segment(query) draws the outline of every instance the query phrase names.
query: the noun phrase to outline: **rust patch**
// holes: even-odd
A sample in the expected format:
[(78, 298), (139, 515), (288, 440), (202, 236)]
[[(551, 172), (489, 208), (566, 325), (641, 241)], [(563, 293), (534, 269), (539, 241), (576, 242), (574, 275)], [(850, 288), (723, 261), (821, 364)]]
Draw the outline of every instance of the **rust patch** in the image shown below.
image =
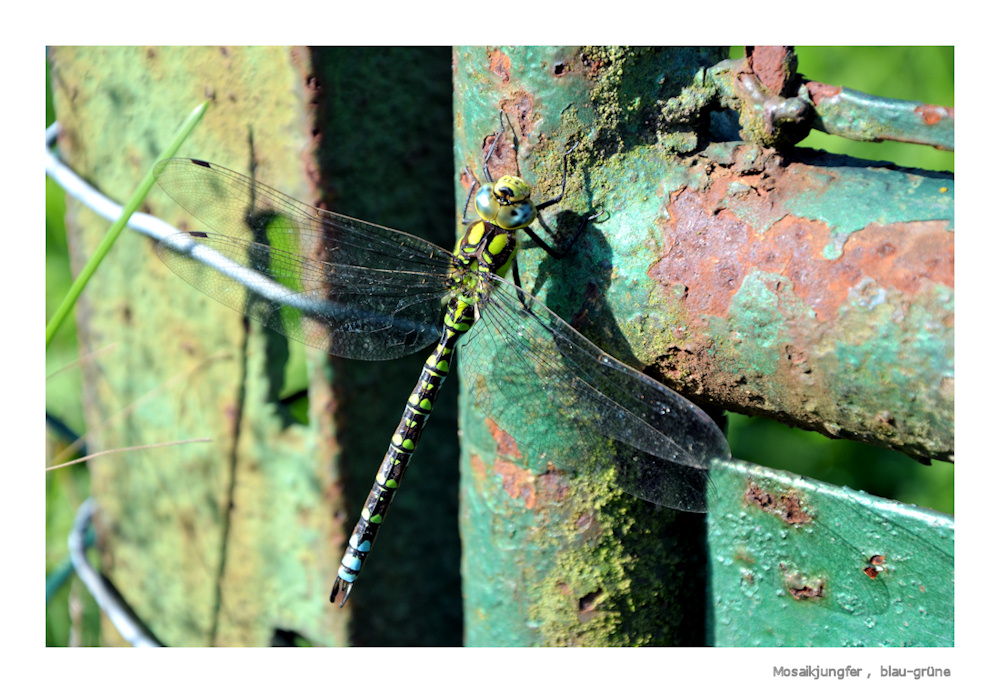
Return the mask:
[(783, 493), (776, 495), (766, 491), (756, 484), (748, 480), (744, 500), (749, 504), (755, 505), (764, 511), (777, 516), (787, 523), (792, 525), (799, 526), (810, 523), (813, 519), (802, 507), (801, 499), (795, 494), (791, 492)]
[(879, 425), (892, 428), (896, 427), (896, 421), (895, 416), (885, 409), (877, 414), (876, 420)]
[(595, 617), (598, 613), (597, 607), (603, 595), (599, 589), (598, 591), (590, 593), (581, 598), (578, 603), (578, 618), (580, 623), (586, 623)]
[(779, 563), (779, 567), (784, 576), (783, 580), (785, 588), (794, 599), (799, 600), (818, 599), (823, 597), (825, 593), (825, 580), (822, 578), (809, 578), (799, 571), (790, 571), (784, 563)]
[(464, 189), (468, 190), (476, 181), (470, 173), (468, 169), (464, 169), (460, 175), (460, 184)]
[(884, 571), (885, 557), (882, 555), (874, 555), (869, 559), (868, 564), (863, 570), (868, 577), (872, 579), (876, 579), (880, 573)]
[(603, 58), (596, 54), (592, 54), (585, 52), (581, 54), (581, 63), (584, 69), (586, 78), (593, 81), (598, 80), (608, 65)]
[[(680, 284), (688, 289), (684, 304), (690, 316), (728, 316), (730, 302), (748, 274), (754, 270), (779, 274), (791, 280), (793, 293), (814, 311), (819, 323), (835, 319), (851, 290), (868, 277), (880, 288), (896, 290), (909, 297), (929, 284), (954, 285), (954, 234), (947, 230), (945, 221), (873, 224), (850, 235), (839, 258), (833, 261), (824, 258), (824, 250), (832, 239), (827, 224), (782, 213), (779, 200), (793, 192), (780, 189), (794, 183), (796, 165), (789, 167), (786, 186), (767, 181), (765, 174), (719, 177), (705, 192), (686, 188), (672, 194), (664, 234), (666, 251), (648, 275), (667, 289)], [(780, 217), (765, 233), (759, 233), (725, 206), (728, 187), (736, 181), (742, 186), (739, 203), (745, 217), (766, 219)]]
[(579, 531), (585, 533), (591, 530), (596, 525), (596, 519), (593, 512), (585, 512), (577, 517), (574, 523), (575, 528)]
[[(551, 469), (548, 472), (536, 475), (515, 461), (523, 459), (523, 455), (515, 440), (491, 420), (487, 418), (486, 422), (491, 434), (496, 441), (498, 454), (493, 463), (493, 471), (501, 477), (501, 482), (507, 494), (513, 499), (523, 499), (526, 508), (531, 509), (537, 506), (540, 500), (545, 504), (562, 501), (569, 491), (565, 475)], [(476, 457), (474, 463), (483, 464)], [(474, 473), (480, 470), (473, 466)], [(485, 468), (481, 470), (485, 477)]]
[(497, 443), (497, 452), (501, 455), (513, 459), (523, 459), (523, 455), (520, 450), (514, 438), (504, 431), (491, 419), (486, 419), (486, 423), (491, 435)]
[(827, 99), (831, 99), (839, 95), (843, 87), (830, 85), (813, 81), (807, 81), (806, 86), (812, 101), (816, 103), (821, 100)]
[[(784, 346), (785, 358), (794, 366), (801, 366), (807, 363), (808, 359), (808, 355), (802, 350), (790, 344)], [(809, 372), (810, 369), (806, 366), (805, 371)]]
[[(557, 503), (563, 500), (569, 494), (569, 488), (566, 474), (551, 470), (535, 477), (535, 487), (538, 494), (544, 499), (546, 504), (553, 503)], [(581, 518), (583, 525), (578, 524), (578, 529), (588, 529), (595, 526), (591, 517), (589, 522)]]
[(508, 84), (510, 81), (510, 58), (502, 50), (492, 50), (489, 54), (490, 71), (499, 77), (502, 84)]
[[(500, 139), (488, 163), (489, 170), (495, 180), (503, 175), (518, 175), (519, 173), (516, 153), (510, 139), (509, 132), (499, 135)], [(493, 134), (485, 138), (482, 148), (482, 159), (485, 159), (498, 135)]]
[(533, 99), (530, 93), (518, 90), (501, 100), (501, 108), (516, 122), (519, 135), (528, 138), (535, 126), (535, 119), (533, 111)]
[(739, 255), (750, 245), (748, 226), (729, 211), (716, 209), (716, 202), (722, 197), (685, 189), (674, 194), (667, 208), (670, 228), (665, 229), (665, 252), (661, 260), (650, 269), (650, 277), (665, 287), (684, 285), (687, 290), (684, 304), (691, 315), (726, 315), (731, 298), (739, 288), (746, 272), (746, 259)]
[(530, 471), (516, 464), (498, 457), (494, 462), (494, 471), (501, 476), (501, 482), (506, 493), (513, 499), (522, 499), (527, 509), (533, 509), (537, 503), (537, 495), (535, 485), (535, 477)]
[(790, 46), (754, 46), (747, 49), (747, 64), (764, 87), (773, 95), (780, 95), (784, 94), (787, 82), (790, 76), (787, 67), (788, 61), (795, 57)]
[[(945, 222), (929, 221), (891, 224), (883, 226), (874, 224), (852, 234), (845, 245), (843, 255), (831, 265), (823, 284), (826, 291), (831, 291), (838, 305), (852, 288), (858, 285), (864, 277), (871, 277), (879, 287), (895, 289), (907, 296), (916, 295), (928, 282), (954, 287), (954, 235), (945, 229)], [(836, 305), (827, 305), (826, 310), (836, 309)]]
[(482, 486), (482, 484), (486, 478), (486, 467), (482, 459), (479, 455), (473, 453), (470, 456), (470, 466), (477, 485)]
[(806, 582), (804, 577), (796, 573), (787, 576), (785, 585), (786, 589), (793, 598), (797, 600), (818, 599), (824, 597), (824, 592), (825, 584), (823, 580), (817, 580), (815, 585), (811, 585)]
[(937, 105), (927, 104), (923, 104), (915, 109), (916, 113), (921, 116), (924, 121), (929, 125), (934, 125), (938, 123), (946, 117), (950, 119), (954, 119), (954, 109)]

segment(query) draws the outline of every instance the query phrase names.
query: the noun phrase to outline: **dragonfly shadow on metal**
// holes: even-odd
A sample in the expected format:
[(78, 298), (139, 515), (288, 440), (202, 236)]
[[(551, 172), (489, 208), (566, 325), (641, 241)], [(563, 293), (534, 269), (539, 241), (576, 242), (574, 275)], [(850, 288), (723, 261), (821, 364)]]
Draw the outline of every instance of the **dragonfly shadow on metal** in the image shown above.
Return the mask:
[[(527, 265), (535, 260), (534, 280), (528, 293), (539, 296), (544, 288), (546, 303), (558, 312), (563, 307), (579, 307), (567, 320), (574, 328), (586, 335), (589, 340), (627, 364), (637, 364), (638, 360), (628, 340), (618, 326), (618, 321), (604, 296), (610, 286), (614, 261), (610, 245), (601, 229), (601, 221), (608, 215), (599, 212), (592, 216), (587, 230), (572, 247), (572, 262), (562, 262), (544, 253), (538, 252), (529, 240), (521, 251)], [(556, 219), (555, 227), (561, 234), (563, 229), (576, 229), (583, 217), (571, 212), (561, 212)], [(577, 282), (574, 277), (584, 279)]]

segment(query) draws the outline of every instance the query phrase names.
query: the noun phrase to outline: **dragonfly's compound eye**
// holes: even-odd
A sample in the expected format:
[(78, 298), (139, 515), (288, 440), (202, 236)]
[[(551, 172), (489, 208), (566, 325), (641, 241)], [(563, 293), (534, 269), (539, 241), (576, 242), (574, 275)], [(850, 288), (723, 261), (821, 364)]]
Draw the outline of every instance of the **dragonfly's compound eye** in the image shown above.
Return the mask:
[(531, 224), (535, 219), (537, 215), (535, 205), (529, 200), (524, 200), (519, 202), (500, 207), (497, 217), (493, 223), (505, 230), (512, 230), (522, 228)]
[(494, 194), (494, 184), (490, 183), (482, 186), (476, 195), (475, 200), (476, 211), (483, 220), (492, 223), (496, 218), (500, 210), (501, 203)]
[(499, 181), (482, 186), (475, 198), (476, 211), (483, 220), (506, 230), (512, 230), (522, 228), (531, 224), (537, 216), (535, 205), (528, 197), (532, 189), (523, 180), (512, 176), (503, 176)]

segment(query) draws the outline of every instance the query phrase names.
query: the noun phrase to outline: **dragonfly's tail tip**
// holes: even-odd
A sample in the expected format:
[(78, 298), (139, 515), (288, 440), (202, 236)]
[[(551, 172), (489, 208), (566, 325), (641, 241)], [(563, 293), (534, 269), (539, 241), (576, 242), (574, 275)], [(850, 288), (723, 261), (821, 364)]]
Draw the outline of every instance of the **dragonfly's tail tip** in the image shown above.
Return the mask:
[(330, 602), (335, 603), (339, 592), (343, 592), (342, 598), (339, 604), (339, 607), (343, 608), (350, 594), (353, 584), (351, 583), (344, 583), (339, 577), (335, 580), (330, 597)]

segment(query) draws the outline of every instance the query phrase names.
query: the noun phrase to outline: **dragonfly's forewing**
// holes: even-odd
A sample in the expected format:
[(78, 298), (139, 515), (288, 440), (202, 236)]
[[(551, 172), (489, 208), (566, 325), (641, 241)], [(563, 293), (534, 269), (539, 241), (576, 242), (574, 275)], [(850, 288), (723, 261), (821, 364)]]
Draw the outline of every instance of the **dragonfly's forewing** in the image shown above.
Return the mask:
[(189, 159), (171, 159), (156, 165), (157, 182), (179, 204), (214, 231), (187, 232), (166, 238), (157, 247), (158, 254), (171, 269), (202, 292), (271, 328), (308, 345), (345, 357), (370, 360), (393, 359), (418, 350), (439, 338), (443, 298), (449, 293), (450, 253), (426, 241), (401, 232), (311, 207), (246, 177), (213, 164)]
[[(493, 287), (480, 304), (480, 316), (462, 347), (462, 361), (478, 403), (497, 424), (522, 444), (535, 448), (544, 439), (544, 451), (556, 464), (587, 473), (611, 466), (616, 469), (618, 483), (631, 494), (658, 504), (682, 510), (699, 512), (707, 510), (712, 492), (707, 473), (712, 460), (729, 460), (730, 450), (722, 431), (700, 408), (663, 385), (606, 354), (533, 297), (501, 279), (493, 278)], [(544, 435), (546, 426), (558, 429), (557, 435)]]

